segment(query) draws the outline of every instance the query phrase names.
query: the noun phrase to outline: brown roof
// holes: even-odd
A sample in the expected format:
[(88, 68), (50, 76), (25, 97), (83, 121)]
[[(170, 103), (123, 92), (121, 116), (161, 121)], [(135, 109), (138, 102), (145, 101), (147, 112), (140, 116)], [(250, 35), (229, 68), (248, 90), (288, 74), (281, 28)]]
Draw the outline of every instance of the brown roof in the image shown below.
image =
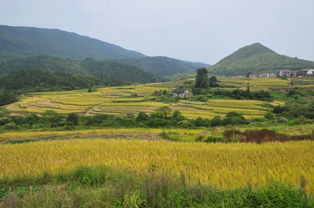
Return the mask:
[(292, 72), (292, 70), (286, 69), (284, 69), (279, 71), (283, 72)]

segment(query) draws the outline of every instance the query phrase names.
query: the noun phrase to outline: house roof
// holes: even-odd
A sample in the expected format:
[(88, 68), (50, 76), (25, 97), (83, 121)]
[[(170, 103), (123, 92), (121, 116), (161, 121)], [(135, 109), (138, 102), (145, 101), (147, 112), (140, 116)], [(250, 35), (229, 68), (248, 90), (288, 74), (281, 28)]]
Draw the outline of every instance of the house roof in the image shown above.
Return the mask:
[(300, 71), (306, 72), (314, 70), (314, 69), (303, 69)]
[(283, 72), (292, 72), (292, 70), (286, 69), (284, 69), (279, 71)]
[(184, 93), (189, 90), (185, 88), (178, 88), (174, 90), (173, 89), (173, 93), (182, 94), (180, 93)]

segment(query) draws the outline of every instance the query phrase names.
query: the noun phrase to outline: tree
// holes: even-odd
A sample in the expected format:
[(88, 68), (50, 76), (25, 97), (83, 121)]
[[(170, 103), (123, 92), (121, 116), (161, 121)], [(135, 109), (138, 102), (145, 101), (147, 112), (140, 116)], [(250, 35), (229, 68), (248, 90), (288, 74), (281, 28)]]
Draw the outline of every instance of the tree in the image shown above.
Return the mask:
[(172, 110), (171, 108), (167, 106), (164, 106), (156, 110), (153, 114), (155, 116), (159, 118), (166, 119), (167, 119), (171, 118), (172, 114)]
[(68, 124), (71, 125), (78, 125), (78, 120), (79, 116), (78, 115), (74, 113), (70, 113), (67, 117), (67, 119), (66, 119)]
[(45, 111), (42, 115), (42, 120), (45, 122), (43, 123), (51, 127), (58, 127), (63, 125), (63, 116), (52, 110), (49, 110)]
[(250, 91), (250, 84), (251, 83), (247, 82), (247, 92), (246, 90), (247, 96), (250, 96), (251, 92)]
[(139, 112), (137, 117), (136, 120), (137, 122), (141, 122), (146, 121), (149, 119), (149, 115), (148, 115), (144, 112)]
[(201, 68), (197, 70), (197, 73), (195, 83), (195, 87), (198, 88), (208, 88), (209, 86), (208, 72), (206, 68)]
[(1, 90), (0, 88), (0, 106), (12, 103), (17, 101), (18, 100), (16, 95), (13, 93), (7, 90)]
[(209, 86), (212, 87), (219, 87), (218, 80), (216, 77), (217, 76), (213, 76), (209, 78)]
[(210, 82), (218, 82), (218, 78), (217, 80), (216, 76), (211, 76), (209, 79)]
[(226, 116), (224, 120), (223, 119), (222, 124), (227, 125), (235, 125), (248, 124), (248, 122), (243, 116), (243, 115), (237, 112), (229, 112)]
[(177, 123), (186, 119), (182, 114), (180, 111), (176, 110), (175, 110), (172, 115), (172, 119), (176, 121)]
[(220, 116), (215, 116), (214, 118), (210, 120), (210, 126), (218, 126), (222, 125), (222, 121)]

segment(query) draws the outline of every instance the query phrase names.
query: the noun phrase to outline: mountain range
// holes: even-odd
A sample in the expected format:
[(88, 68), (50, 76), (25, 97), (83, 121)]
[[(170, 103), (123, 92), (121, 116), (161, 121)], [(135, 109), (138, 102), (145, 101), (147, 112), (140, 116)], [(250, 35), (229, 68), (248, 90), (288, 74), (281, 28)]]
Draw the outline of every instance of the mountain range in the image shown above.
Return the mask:
[(259, 43), (254, 43), (254, 44), (241, 48), (235, 52), (228, 56), (223, 59), (216, 64), (212, 66), (208, 67), (209, 72), (213, 74), (220, 75), (229, 76), (240, 75), (244, 75), (248, 73), (271, 72), (276, 72), (282, 69), (288, 69), (297, 70), (305, 68), (314, 68), (314, 62), (296, 58), (281, 55)]
[(14, 60), (21, 58), (37, 56), (53, 56), (65, 59), (81, 60), (86, 58), (90, 58), (99, 61), (105, 61), (109, 60), (118, 63), (135, 67), (155, 75), (161, 76), (177, 74), (195, 71), (197, 68), (207, 66), (206, 64), (183, 61), (166, 57), (153, 57), (145, 56), (144, 54), (130, 50), (102, 41), (74, 33), (64, 31), (57, 29), (48, 29), (29, 27), (21, 27), (3, 26), (0, 26), (0, 62), (4, 62)]

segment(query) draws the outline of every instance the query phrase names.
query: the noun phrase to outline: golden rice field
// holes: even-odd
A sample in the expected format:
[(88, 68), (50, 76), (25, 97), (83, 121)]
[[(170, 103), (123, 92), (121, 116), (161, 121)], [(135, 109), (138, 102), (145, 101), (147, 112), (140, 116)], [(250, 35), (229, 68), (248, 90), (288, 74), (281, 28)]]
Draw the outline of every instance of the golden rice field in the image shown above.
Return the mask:
[(71, 170), (80, 165), (96, 166), (105, 165), (115, 169), (132, 172), (141, 175), (166, 173), (176, 177), (184, 174), (190, 183), (199, 183), (213, 187), (226, 189), (250, 186), (256, 188), (272, 181), (280, 181), (288, 184), (299, 185), (301, 178), (306, 180), (306, 191), (310, 194), (314, 195), (314, 142), (307, 141), (297, 142), (252, 144), (239, 143), (235, 144), (176, 143), (162, 140), (155, 141), (135, 140), (99, 140), (74, 140), (52, 141), (7, 145), (0, 145), (0, 178), (6, 177), (11, 178), (22, 176), (34, 176), (47, 172), (52, 173)]
[(6, 106), (7, 110), (15, 114), (22, 114), (31, 112), (36, 113), (42, 113), (48, 110), (53, 110), (59, 113), (77, 113), (86, 115), (107, 114), (121, 115), (132, 114), (136, 114), (140, 112), (150, 113), (163, 106), (169, 106), (174, 110), (180, 110), (187, 118), (196, 118), (198, 117), (211, 118), (215, 116), (224, 116), (227, 112), (236, 111), (242, 113), (247, 118), (257, 118), (262, 117), (269, 109), (263, 106), (263, 104), (280, 105), (283, 103), (278, 101), (271, 102), (250, 100), (216, 99), (211, 99), (206, 102), (201, 102), (181, 100), (172, 104), (154, 101), (150, 100), (153, 96), (154, 91), (163, 90), (168, 90), (170, 93), (173, 89), (173, 83), (177, 85), (180, 81), (175, 82), (153, 83), (149, 84), (125, 86), (121, 87), (111, 87), (101, 88), (95, 92), (89, 93), (85, 90), (68, 91), (60, 92), (55, 92), (33, 93), (23, 97), (19, 102)]
[(187, 141), (193, 141), (200, 136), (216, 136), (218, 137), (223, 136), (223, 132), (226, 130), (235, 129), (242, 131), (251, 130), (266, 129), (274, 130), (279, 133), (292, 136), (299, 135), (307, 135), (311, 134), (314, 128), (314, 124), (309, 124), (305, 125), (294, 125), (296, 126), (279, 125), (266, 127), (264, 126), (244, 126), (224, 127), (220, 127), (201, 129), (172, 129), (150, 128), (111, 128), (76, 130), (49, 131), (39, 130), (8, 131), (6, 132), (0, 133), (0, 144), (12, 141), (23, 140), (28, 140), (45, 138), (66, 139), (73, 139), (100, 138), (104, 139), (111, 138), (124, 138), (133, 139), (154, 140), (158, 140), (162, 138), (158, 135), (163, 131), (169, 132), (176, 133), (182, 136), (182, 140)]
[(285, 79), (273, 78), (235, 78), (219, 77), (219, 81), (220, 80), (223, 87), (227, 87), (236, 88), (246, 89), (248, 83), (249, 83), (251, 90), (265, 90), (278, 89), (291, 88), (290, 82), (293, 80), (294, 85), (298, 87), (314, 87), (314, 78), (312, 77), (296, 77), (290, 78), (286, 80)]
[(275, 78), (227, 78), (221, 77), (220, 79), (224, 86), (239, 88), (245, 89), (247, 87), (247, 83), (251, 84), (250, 85), (250, 88), (254, 90), (263, 90), (281, 88), (285, 88), (289, 87), (289, 83), (291, 83), (287, 80), (286, 80)]

